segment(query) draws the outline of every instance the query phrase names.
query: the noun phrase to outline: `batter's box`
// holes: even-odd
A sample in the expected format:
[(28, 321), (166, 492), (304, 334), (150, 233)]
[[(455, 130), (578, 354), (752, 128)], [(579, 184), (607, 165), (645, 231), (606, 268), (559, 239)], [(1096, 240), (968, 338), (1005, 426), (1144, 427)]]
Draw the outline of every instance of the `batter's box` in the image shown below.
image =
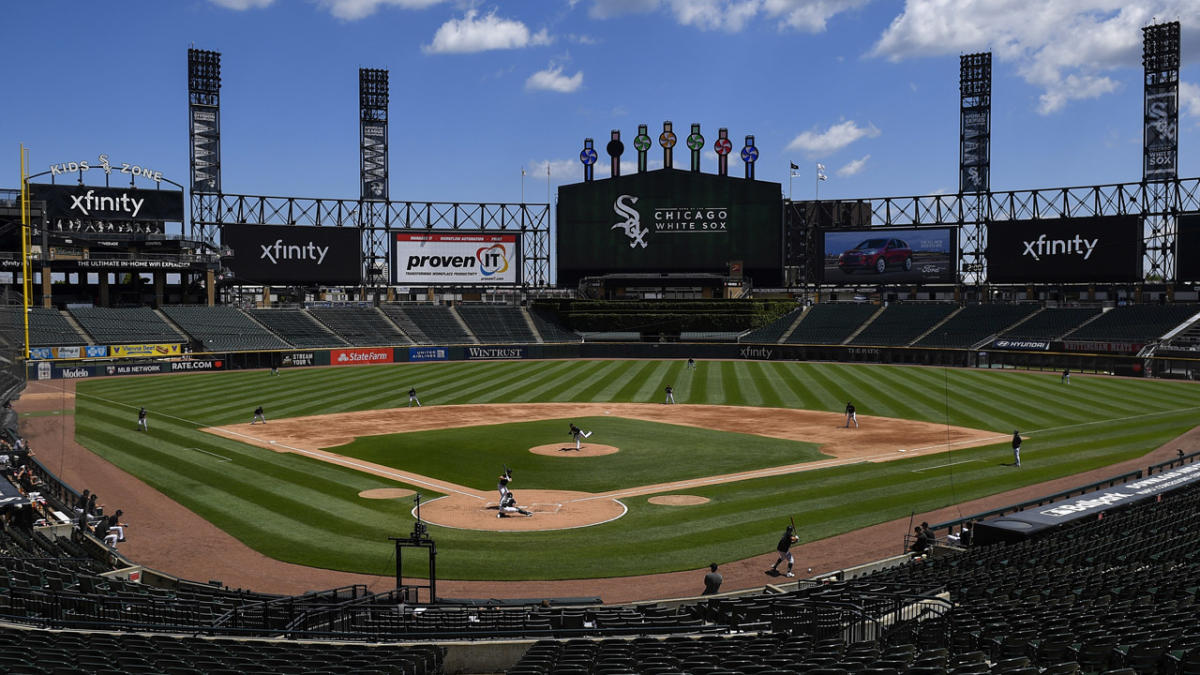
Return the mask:
[(528, 509), (534, 513), (543, 514), (557, 514), (562, 508), (564, 504), (558, 503), (542, 503), (534, 502)]

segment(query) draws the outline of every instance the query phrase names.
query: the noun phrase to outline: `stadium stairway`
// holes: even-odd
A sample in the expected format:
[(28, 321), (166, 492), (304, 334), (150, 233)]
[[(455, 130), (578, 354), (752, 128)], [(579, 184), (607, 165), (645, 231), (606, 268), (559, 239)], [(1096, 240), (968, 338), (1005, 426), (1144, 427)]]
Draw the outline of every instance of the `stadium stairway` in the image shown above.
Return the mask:
[(461, 315), (457, 311), (454, 306), (448, 308), (449, 313), (459, 325), (464, 332), (476, 345), (481, 343), (479, 339), (470, 328)]
[(383, 320), (387, 324), (395, 329), (410, 340), (414, 344), (422, 344), (420, 338), (426, 337), (422, 334), (414, 335), (410, 330), (406, 330), (406, 327), (395, 321), (394, 317), (382, 309), (377, 307), (376, 312)]
[(813, 305), (810, 305), (797, 315), (792, 323), (784, 332), (777, 341), (778, 344), (786, 343), (804, 318), (812, 309)]
[(520, 306), (519, 311), (525, 322), (527, 324), (537, 343), (544, 343), (544, 340), (540, 332), (529, 314), (528, 309)]
[(1020, 319), (1019, 321), (1006, 327), (1000, 331), (989, 336), (977, 342), (970, 347), (973, 349), (980, 349), (990, 344), (1000, 336), (1006, 334), (1024, 324), (1045, 311), (1045, 308), (1041, 308)]
[(202, 346), (202, 342), (194, 339), (176, 323), (160, 309), (154, 309), (154, 313), (160, 317), (172, 330), (179, 334), (183, 344), (188, 345), (192, 345), (199, 342)]
[(931, 334), (943, 325), (949, 321), (960, 312), (962, 311), (963, 307), (959, 307), (947, 315), (940, 321), (929, 327), (929, 329), (919, 335), (908, 344), (913, 345), (919, 342), (927, 336)]
[(69, 326), (70, 326), (83, 337), (85, 342), (88, 344), (97, 344), (96, 340), (84, 328), (69, 312), (60, 312)]
[(881, 304), (877, 311), (873, 314), (846, 338), (841, 344), (849, 344), (881, 315), (886, 310), (887, 306)]

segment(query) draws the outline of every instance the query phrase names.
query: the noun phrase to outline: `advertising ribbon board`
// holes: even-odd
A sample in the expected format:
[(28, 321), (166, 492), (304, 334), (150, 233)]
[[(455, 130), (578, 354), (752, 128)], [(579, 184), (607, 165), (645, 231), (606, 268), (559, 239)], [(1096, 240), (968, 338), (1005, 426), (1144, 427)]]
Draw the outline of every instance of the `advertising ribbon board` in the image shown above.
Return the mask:
[(330, 351), (330, 360), (332, 365), (355, 365), (381, 363), (394, 363), (394, 354), (392, 348), (355, 348), (353, 349), (335, 349)]
[(449, 350), (444, 347), (408, 347), (408, 361), (413, 362), (438, 361), (444, 361), (449, 359)]
[(179, 344), (135, 344), (133, 345), (111, 345), (110, 352), (112, 356), (118, 358), (141, 357), (158, 357), (181, 356), (183, 347)]
[(526, 357), (525, 347), (476, 347), (472, 346), (466, 348), (466, 358), (469, 360), (513, 360), (522, 359)]

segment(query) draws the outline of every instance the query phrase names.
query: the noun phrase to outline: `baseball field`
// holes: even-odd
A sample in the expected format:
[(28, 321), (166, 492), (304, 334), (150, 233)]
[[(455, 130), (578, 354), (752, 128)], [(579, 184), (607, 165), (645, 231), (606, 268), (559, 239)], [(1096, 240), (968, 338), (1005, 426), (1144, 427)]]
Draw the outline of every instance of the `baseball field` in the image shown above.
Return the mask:
[[(304, 565), (380, 575), (395, 571), (391, 537), (412, 531), (414, 492), (421, 493), (422, 515), (438, 545), (438, 577), (458, 579), (558, 579), (620, 576), (682, 570), (769, 552), (790, 515), (805, 542), (1138, 457), (1196, 425), (1200, 391), (1194, 383), (1075, 375), (1067, 386), (1057, 374), (856, 364), (700, 361), (692, 371), (682, 361), (614, 360), (408, 364), (266, 371), (241, 371), (80, 381), (75, 389), (76, 440), (269, 557)], [(513, 470), (512, 490), (533, 517), (497, 518), (495, 481), (506, 465)], [(1017, 428), (1025, 439), (1020, 469), (1011, 465), (1010, 437)], [(567, 431), (570, 420), (593, 433), (578, 453)], [(845, 429), (842, 409), (853, 400), (861, 428)], [(135, 431), (137, 408), (149, 409), (150, 432)], [(425, 407), (408, 408), (408, 388), (415, 386)], [(257, 405), (263, 405), (269, 423), (249, 425)], [(678, 405), (663, 405), (663, 389), (672, 384)]]

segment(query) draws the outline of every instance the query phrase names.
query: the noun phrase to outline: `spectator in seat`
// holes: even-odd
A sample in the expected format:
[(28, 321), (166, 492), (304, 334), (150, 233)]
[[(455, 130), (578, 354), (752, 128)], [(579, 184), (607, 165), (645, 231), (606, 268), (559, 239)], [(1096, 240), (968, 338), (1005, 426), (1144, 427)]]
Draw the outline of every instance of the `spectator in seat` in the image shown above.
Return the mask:
[(925, 553), (929, 546), (928, 538), (920, 526), (914, 527), (914, 540), (909, 549), (914, 553), (919, 554)]
[(723, 582), (723, 578), (721, 574), (717, 572), (718, 566), (715, 562), (710, 564), (710, 572), (705, 575), (704, 580), (704, 590), (702, 595), (710, 595), (718, 593)]
[(85, 488), (78, 498), (74, 507), (75, 513), (82, 513), (86, 514), (88, 503), (90, 496), (90, 490)]
[(106, 531), (103, 538), (106, 544), (111, 547), (115, 547), (117, 543), (125, 541), (124, 528), (128, 526), (127, 524), (120, 522), (120, 518), (123, 514), (122, 510), (118, 509), (111, 515), (101, 520), (106, 523)]

